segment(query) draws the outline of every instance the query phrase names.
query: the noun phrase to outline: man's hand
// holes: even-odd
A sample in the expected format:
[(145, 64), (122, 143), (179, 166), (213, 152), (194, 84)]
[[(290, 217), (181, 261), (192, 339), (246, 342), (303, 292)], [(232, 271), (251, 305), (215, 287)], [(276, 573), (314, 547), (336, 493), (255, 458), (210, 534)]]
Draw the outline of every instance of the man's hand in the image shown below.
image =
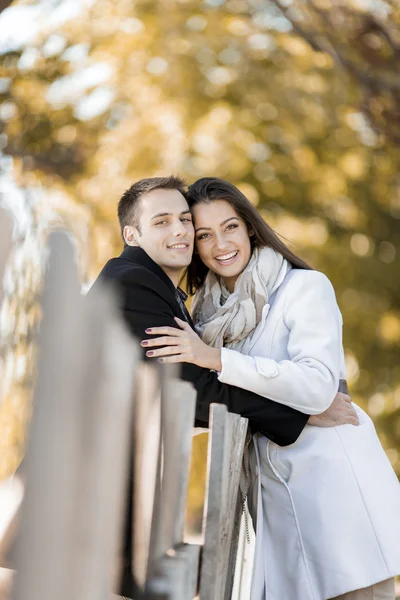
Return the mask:
[(350, 396), (349, 395), (338, 392), (334, 400), (328, 409), (324, 412), (318, 415), (312, 415), (308, 421), (308, 424), (319, 427), (332, 427), (346, 424), (359, 425), (359, 420), (356, 412), (352, 405)]

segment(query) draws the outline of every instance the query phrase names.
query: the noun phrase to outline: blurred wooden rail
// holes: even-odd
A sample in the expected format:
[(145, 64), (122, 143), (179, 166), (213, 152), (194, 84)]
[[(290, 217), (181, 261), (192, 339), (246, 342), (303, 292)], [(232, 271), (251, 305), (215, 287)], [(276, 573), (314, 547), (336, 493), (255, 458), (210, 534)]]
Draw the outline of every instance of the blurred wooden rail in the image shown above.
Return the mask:
[[(50, 258), (44, 285), (39, 365), (28, 445), (23, 468), (25, 491), (19, 517), (17, 541), (11, 559), (16, 572), (11, 593), (12, 600), (103, 600), (112, 596), (118, 586), (122, 528), (128, 476), (133, 478), (133, 513), (132, 572), (144, 600), (191, 600), (198, 595), (201, 600), (227, 600), (231, 598), (241, 507), (238, 491), (240, 469), (248, 422), (239, 416), (228, 413), (224, 405), (211, 405), (206, 499), (204, 514), (204, 545), (184, 543), (184, 527), (196, 394), (191, 385), (173, 377), (173, 373), (140, 362), (138, 346), (127, 332), (117, 311), (115, 299), (108, 288), (96, 297), (82, 298), (71, 244), (66, 234), (58, 233), (50, 237)], [(0, 566), (7, 566), (7, 534), (0, 548)], [(8, 249), (0, 248), (0, 274), (3, 268)]]

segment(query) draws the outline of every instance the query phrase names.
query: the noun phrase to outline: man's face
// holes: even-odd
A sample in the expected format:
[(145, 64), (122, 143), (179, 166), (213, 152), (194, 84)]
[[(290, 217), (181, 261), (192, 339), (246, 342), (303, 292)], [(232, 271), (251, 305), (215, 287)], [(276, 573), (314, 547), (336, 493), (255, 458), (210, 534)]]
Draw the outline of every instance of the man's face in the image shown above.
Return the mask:
[[(192, 258), (194, 239), (194, 231), (191, 214), (187, 203), (183, 195), (177, 190), (156, 189), (143, 195), (139, 202), (138, 213), (139, 228), (126, 228), (132, 229), (134, 236), (134, 245), (140, 246), (164, 271), (177, 286), (180, 271), (190, 263)], [(127, 243), (132, 245), (128, 236), (125, 236)]]

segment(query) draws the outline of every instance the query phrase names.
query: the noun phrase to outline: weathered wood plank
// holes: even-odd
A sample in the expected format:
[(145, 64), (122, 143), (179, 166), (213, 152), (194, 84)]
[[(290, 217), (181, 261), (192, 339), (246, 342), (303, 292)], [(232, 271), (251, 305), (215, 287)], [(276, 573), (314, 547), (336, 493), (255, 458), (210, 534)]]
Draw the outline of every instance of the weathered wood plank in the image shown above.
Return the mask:
[(133, 444), (134, 458), (133, 537), (133, 558), (132, 571), (139, 588), (144, 589), (149, 570), (149, 557), (152, 553), (151, 549), (156, 535), (154, 531), (157, 527), (157, 519), (158, 503), (156, 499), (159, 493), (161, 430), (161, 398), (159, 374), (155, 366), (148, 363), (142, 363), (139, 367), (137, 375)]
[(220, 588), (219, 575), (219, 568), (222, 528), (227, 500), (229, 468), (231, 433), (231, 425), (226, 406), (212, 403), (210, 411), (210, 427), (207, 472), (207, 487), (204, 514), (205, 538), (203, 550), (200, 578), (200, 600), (222, 600), (218, 596)]
[(38, 377), (35, 392), (26, 461), (27, 484), (21, 511), (21, 527), (17, 542), (16, 557), (17, 572), (13, 592), (13, 600), (52, 600), (56, 597), (60, 600), (66, 600), (74, 596), (70, 571), (80, 455), (81, 432), (79, 426), (82, 417), (80, 385), (83, 377), (85, 343), (83, 339), (84, 319), (78, 281), (70, 243), (64, 236), (54, 235), (50, 242), (50, 261), (44, 284), (43, 315), (40, 339), (40, 353)]
[(161, 572), (168, 582), (171, 596), (171, 600), (192, 600), (196, 596), (200, 553), (200, 546), (192, 544), (181, 544), (174, 549), (169, 550), (165, 557), (160, 560), (158, 565)]
[(170, 583), (164, 574), (159, 574), (155, 573), (146, 583), (145, 598), (147, 600), (176, 600), (172, 596), (170, 587)]
[(163, 443), (161, 501), (162, 536), (160, 550), (163, 555), (183, 541), (184, 525), (188, 488), (192, 441), (192, 431), (195, 414), (196, 392), (192, 385), (187, 382), (167, 376), (163, 383), (162, 408), (162, 439)]
[(236, 572), (237, 563), (240, 538), (240, 530), (243, 511), (243, 504), (240, 492), (240, 490), (237, 496), (237, 503), (233, 518), (233, 527), (230, 547), (229, 552), (227, 575), (225, 589), (225, 600), (231, 600)]
[(222, 550), (222, 559), (220, 563), (221, 570), (219, 577), (221, 583), (220, 598), (225, 598), (225, 600), (230, 600), (232, 591), (236, 561), (236, 557), (242, 507), (242, 499), (239, 490), (239, 483), (245, 443), (248, 426), (248, 420), (241, 417), (235, 414), (228, 414), (231, 421), (231, 438), (228, 491), (226, 510), (222, 528), (222, 536), (221, 540)]
[(139, 349), (127, 332), (114, 307), (114, 299), (107, 289), (98, 288), (97, 295), (88, 297), (85, 303), (85, 321), (87, 325), (87, 339), (91, 341), (85, 356), (86, 367), (82, 398), (83, 413), (77, 508), (74, 532), (74, 560), (75, 600), (97, 600), (113, 589), (114, 571), (121, 530), (121, 520), (126, 497), (126, 477), (128, 470), (128, 458), (131, 448), (133, 389), (135, 371), (139, 356)]
[(71, 244), (64, 234), (52, 235), (49, 269), (46, 276), (40, 344), (39, 371), (25, 468), (27, 483), (21, 514), (21, 529), (17, 543), (16, 562), (17, 572), (13, 599), (52, 600), (55, 596), (60, 600), (96, 600), (111, 594), (116, 549), (118, 542), (124, 483), (126, 478), (132, 403), (133, 378), (136, 358), (134, 344), (117, 315), (113, 300), (106, 291), (88, 300), (81, 296)]

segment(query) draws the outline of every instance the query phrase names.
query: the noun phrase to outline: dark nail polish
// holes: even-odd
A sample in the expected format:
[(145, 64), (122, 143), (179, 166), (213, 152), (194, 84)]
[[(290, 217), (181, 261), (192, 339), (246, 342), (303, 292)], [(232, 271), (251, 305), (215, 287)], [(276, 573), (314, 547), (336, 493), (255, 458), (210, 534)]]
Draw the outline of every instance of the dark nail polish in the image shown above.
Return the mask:
[(155, 353), (152, 351), (147, 351), (146, 354), (146, 356), (151, 356)]
[(150, 333), (152, 331), (151, 328), (149, 328), (145, 329), (146, 334), (147, 333)]
[(141, 345), (144, 346), (148, 345), (148, 341), (143, 341), (142, 340)]

